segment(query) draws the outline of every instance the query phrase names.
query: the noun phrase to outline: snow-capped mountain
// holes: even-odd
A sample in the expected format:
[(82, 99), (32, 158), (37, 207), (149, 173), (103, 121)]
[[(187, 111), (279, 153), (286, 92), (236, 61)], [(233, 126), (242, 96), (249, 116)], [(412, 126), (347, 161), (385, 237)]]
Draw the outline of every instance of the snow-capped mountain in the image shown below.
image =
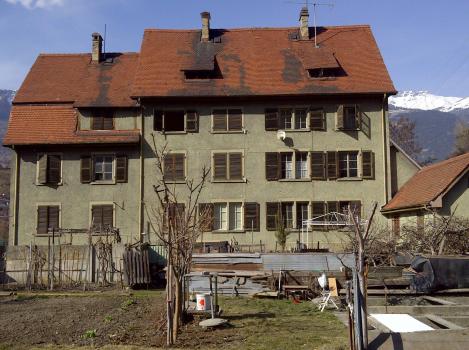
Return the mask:
[(469, 97), (452, 97), (440, 96), (432, 94), (427, 91), (405, 91), (389, 98), (389, 104), (395, 109), (431, 110), (435, 110), (443, 112), (450, 112), (469, 109)]

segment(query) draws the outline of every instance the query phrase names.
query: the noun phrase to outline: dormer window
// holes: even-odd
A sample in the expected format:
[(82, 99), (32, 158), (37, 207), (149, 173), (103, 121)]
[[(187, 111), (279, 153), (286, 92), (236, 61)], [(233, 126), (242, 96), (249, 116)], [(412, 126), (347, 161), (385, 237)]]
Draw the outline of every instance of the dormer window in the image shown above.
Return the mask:
[(333, 78), (341, 75), (341, 69), (339, 68), (316, 68), (314, 69), (309, 69), (308, 71), (310, 79), (311, 78)]
[(91, 129), (94, 130), (113, 130), (114, 128), (114, 111), (111, 109), (94, 109), (96, 110), (92, 110), (91, 125)]

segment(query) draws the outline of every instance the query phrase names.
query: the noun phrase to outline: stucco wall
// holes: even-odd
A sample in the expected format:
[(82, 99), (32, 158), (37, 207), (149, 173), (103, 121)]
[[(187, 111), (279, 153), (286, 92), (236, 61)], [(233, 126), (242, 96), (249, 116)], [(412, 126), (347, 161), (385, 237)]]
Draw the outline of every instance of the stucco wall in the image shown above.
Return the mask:
[[(20, 150), (18, 209), (18, 220), (16, 225), (10, 224), (10, 244), (13, 245), (17, 234), (17, 244), (22, 245), (31, 243), (40, 244), (47, 244), (48, 237), (40, 237), (36, 235), (37, 219), (37, 205), (42, 204), (49, 204), (60, 205), (60, 219), (62, 228), (77, 229), (85, 229), (90, 226), (91, 218), (91, 204), (114, 204), (114, 212), (115, 226), (119, 228), (124, 243), (133, 241), (132, 236), (139, 238), (139, 199), (138, 192), (140, 177), (138, 146), (132, 148), (119, 146), (104, 148), (100, 147), (86, 148), (56, 148), (52, 151), (62, 153), (62, 184), (58, 186), (36, 185), (37, 153), (51, 151), (53, 149), (36, 149)], [(106, 184), (81, 184), (80, 179), (80, 155), (95, 152), (104, 152), (109, 155), (115, 152), (117, 147), (120, 152), (125, 152), (128, 156), (128, 183)], [(85, 244), (88, 238), (84, 235), (77, 235), (72, 238), (73, 244)], [(69, 234), (61, 240), (70, 241)], [(12, 192), (12, 206), (14, 206), (14, 192)]]
[(468, 173), (457, 182), (454, 186), (443, 198), (443, 208), (439, 212), (443, 215), (449, 215), (454, 212), (456, 216), (460, 216), (462, 217), (469, 218), (469, 173)]
[(393, 197), (401, 187), (414, 175), (418, 172), (419, 168), (412, 162), (401, 152), (395, 147), (391, 145), (390, 151), (391, 173), (391, 192)]
[[(377, 201), (379, 206), (385, 205), (385, 184), (382, 127), (382, 98), (349, 101), (319, 101), (303, 100), (285, 104), (268, 102), (264, 104), (247, 102), (235, 104), (204, 103), (180, 105), (145, 104), (145, 202), (149, 206), (156, 204), (152, 188), (156, 172), (152, 150), (152, 132), (160, 145), (167, 141), (170, 151), (185, 151), (187, 155), (186, 169), (189, 178), (197, 177), (203, 165), (210, 166), (212, 151), (242, 150), (244, 153), (245, 183), (208, 183), (199, 202), (235, 201), (258, 202), (260, 206), (260, 232), (248, 233), (204, 233), (204, 240), (208, 241), (236, 239), (241, 244), (257, 243), (261, 240), (271, 249), (275, 248), (274, 231), (266, 231), (266, 202), (287, 201), (319, 201), (358, 200), (362, 201), (362, 210), (364, 215), (368, 212), (373, 201)], [(307, 151), (372, 150), (375, 154), (375, 180), (323, 181), (267, 181), (265, 175), (265, 152), (291, 151), (295, 149)], [(287, 136), (293, 140), (293, 147), (289, 147), (277, 139), (275, 131), (265, 131), (264, 111), (265, 107), (302, 106), (324, 107), (327, 113), (327, 131), (299, 131), (287, 132)], [(200, 115), (199, 133), (177, 134), (164, 135), (153, 131), (153, 108), (161, 109), (176, 108), (197, 109)], [(371, 136), (369, 139), (362, 131), (352, 132), (335, 131), (335, 113), (339, 103), (359, 103), (361, 110), (371, 119)], [(239, 107), (243, 108), (245, 133), (237, 134), (212, 134), (211, 129), (211, 113), (213, 108)], [(310, 243), (333, 241), (337, 244), (339, 240), (333, 232), (315, 232)], [(289, 239), (292, 243), (298, 239), (298, 233), (293, 233)], [(385, 220), (378, 214), (378, 220)], [(152, 219), (145, 216), (145, 222)]]

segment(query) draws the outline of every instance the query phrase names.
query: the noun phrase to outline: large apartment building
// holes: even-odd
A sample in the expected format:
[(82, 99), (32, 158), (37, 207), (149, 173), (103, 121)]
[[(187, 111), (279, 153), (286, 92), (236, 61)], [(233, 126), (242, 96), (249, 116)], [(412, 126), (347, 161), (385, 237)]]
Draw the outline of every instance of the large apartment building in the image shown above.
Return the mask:
[[(299, 27), (278, 28), (210, 29), (210, 13), (202, 13), (202, 28), (198, 30), (145, 30), (140, 53), (103, 53), (101, 35), (92, 35), (92, 52), (87, 54), (40, 54), (15, 97), (4, 145), (13, 148), (10, 245), (46, 242), (52, 229), (88, 229), (91, 224), (118, 228), (124, 242), (136, 242), (144, 231), (151, 244), (156, 242), (147, 222), (154, 220), (145, 209), (157, 205), (154, 188), (156, 172), (154, 143), (167, 146), (170, 154), (165, 159), (165, 177), (183, 191), (185, 179), (198, 178), (204, 164), (212, 170), (200, 202), (211, 207), (213, 215), (212, 231), (204, 233), (204, 241), (236, 241), (242, 244), (263, 242), (269, 250), (275, 248), (276, 217), (280, 216), (289, 231), (291, 244), (300, 239), (302, 221), (332, 212), (340, 212), (350, 204), (364, 216), (374, 200), (384, 206), (390, 198), (391, 190), (387, 98), (396, 92), (369, 26), (318, 27), (316, 31), (308, 25), (308, 11), (302, 9)], [(327, 229), (319, 225), (305, 244), (336, 249), (343, 233), (339, 227)], [(75, 233), (73, 244), (85, 243), (88, 236)]]

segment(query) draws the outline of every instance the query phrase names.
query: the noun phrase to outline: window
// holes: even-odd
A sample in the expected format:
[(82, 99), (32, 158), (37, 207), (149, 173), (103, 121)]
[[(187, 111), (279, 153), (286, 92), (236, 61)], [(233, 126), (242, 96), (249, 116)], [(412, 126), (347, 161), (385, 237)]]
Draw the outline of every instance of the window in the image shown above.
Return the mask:
[(243, 165), (242, 167), (243, 154), (240, 152), (235, 152), (231, 153), (213, 153), (213, 180), (243, 180)]
[(114, 157), (111, 155), (95, 155), (94, 158), (94, 162), (93, 166), (94, 172), (94, 181), (113, 181), (113, 161)]
[(315, 69), (309, 69), (308, 71), (310, 78), (332, 78), (343, 75), (342, 69), (338, 68), (317, 68)]
[(163, 228), (164, 230), (168, 230), (168, 225), (167, 223), (168, 219), (173, 229), (177, 229), (180, 225), (184, 223), (185, 217), (185, 204), (183, 203), (169, 203), (169, 207), (165, 205), (165, 208), (168, 208), (163, 219)]
[(292, 201), (287, 203), (281, 203), (281, 212), (283, 223), (285, 228), (290, 229), (294, 227), (293, 224), (293, 205)]
[(266, 155), (266, 180), (271, 181), (282, 179), (309, 179), (308, 158), (308, 152), (297, 152), (293, 153), (289, 152), (281, 153), (274, 153), (268, 152)]
[(110, 109), (96, 109), (92, 111), (92, 115), (91, 128), (93, 130), (113, 130), (114, 128), (114, 111)]
[(311, 152), (311, 178), (314, 180), (325, 180), (326, 178), (326, 157), (324, 152)]
[(92, 205), (92, 211), (91, 226), (93, 230), (99, 232), (103, 231), (108, 230), (114, 226), (114, 209), (112, 204), (108, 204), (104, 205)]
[[(94, 155), (81, 155), (81, 162), (80, 177), (81, 183), (102, 182), (109, 182), (114, 181), (118, 183), (124, 183), (128, 181), (128, 157), (125, 155), (109, 155), (98, 154)], [(115, 160), (115, 166), (113, 165)]]
[(305, 152), (297, 152), (295, 155), (296, 161), (295, 165), (296, 179), (303, 179), (308, 178), (308, 170), (307, 157), (307, 153)]
[(61, 156), (52, 154), (43, 154), (39, 155), (37, 165), (37, 184), (52, 184), (56, 185), (61, 183)]
[(242, 204), (240, 203), (229, 203), (229, 229), (232, 230), (242, 230)]
[(281, 156), (281, 179), (293, 179), (293, 160), (292, 162), (293, 154), (291, 153), (282, 153)]
[(293, 109), (287, 108), (289, 109), (280, 109), (280, 122), (281, 120), (280, 127), (281, 129), (290, 130), (296, 130), (307, 129), (307, 122), (308, 110), (305, 108), (299, 108)]
[(242, 219), (242, 203), (238, 202), (238, 203), (235, 202), (231, 203), (214, 203), (214, 222), (213, 229), (217, 231), (229, 230), (238, 231), (243, 230)]
[(296, 206), (297, 220), (296, 219), (297, 228), (300, 229), (303, 227), (303, 221), (308, 220), (309, 218), (309, 209), (308, 211), (309, 204), (306, 202), (297, 202)]
[(339, 178), (351, 178), (358, 177), (358, 152), (355, 151), (351, 152), (339, 152)]
[(37, 213), (37, 234), (48, 234), (51, 230), (59, 228), (59, 216), (60, 208), (58, 205), (44, 206), (40, 205), (42, 206), (38, 206)]
[(295, 109), (295, 117), (294, 115), (295, 123), (295, 129), (306, 129), (307, 127), (307, 109)]
[(164, 165), (163, 170), (165, 179), (169, 181), (185, 181), (185, 154), (179, 153), (170, 153), (165, 155), (164, 161)]
[(321, 225), (326, 219), (325, 215), (327, 214), (326, 209), (325, 202), (316, 201), (312, 201), (312, 217), (313, 221), (317, 226), (321, 226)]
[(164, 110), (154, 110), (154, 130), (158, 131), (167, 132), (176, 132), (174, 133), (183, 132), (198, 132), (198, 112), (194, 110)]
[(292, 109), (282, 109), (280, 110), (281, 124), (281, 128), (287, 130), (288, 130), (292, 129), (293, 111)]
[(347, 215), (349, 211), (349, 207), (358, 221), (361, 217), (361, 202), (359, 201), (340, 201), (338, 202), (339, 212), (346, 215)]
[(243, 117), (241, 109), (214, 109), (213, 112), (212, 126), (212, 130), (216, 132), (239, 131), (243, 131)]
[(355, 130), (359, 128), (360, 124), (360, 113), (358, 105), (346, 106), (340, 105), (337, 111), (336, 128), (340, 130)]

